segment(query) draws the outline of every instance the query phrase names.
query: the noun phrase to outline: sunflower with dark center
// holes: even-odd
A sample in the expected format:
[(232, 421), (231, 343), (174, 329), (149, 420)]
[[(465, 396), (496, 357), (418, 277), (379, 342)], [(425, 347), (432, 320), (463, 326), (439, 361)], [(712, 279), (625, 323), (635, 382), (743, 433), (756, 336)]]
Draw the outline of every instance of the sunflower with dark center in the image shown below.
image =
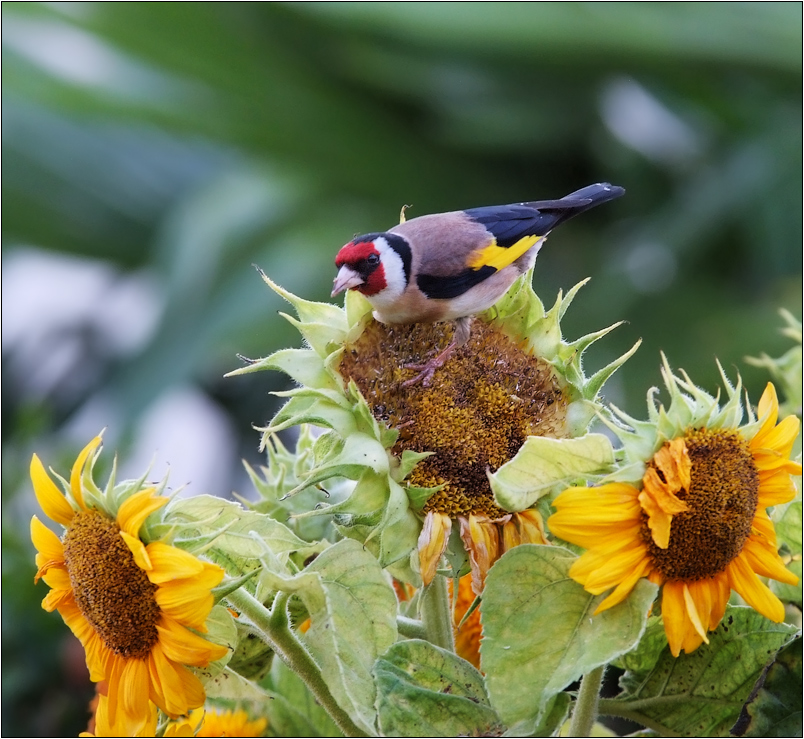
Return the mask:
[[(154, 719), (154, 704), (170, 717), (177, 717), (203, 704), (206, 695), (202, 683), (184, 666), (205, 666), (227, 654), (227, 647), (209, 642), (199, 634), (207, 631), (205, 622), (214, 604), (211, 589), (220, 583), (224, 574), (220, 567), (200, 560), (189, 553), (159, 541), (145, 543), (139, 536), (146, 519), (169, 501), (151, 488), (132, 488), (117, 507), (113, 496), (99, 492), (90, 477), (101, 439), (96, 436), (79, 455), (73, 467), (68, 488), (69, 498), (59, 490), (35, 454), (30, 465), (36, 499), (49, 518), (66, 528), (61, 540), (34, 515), (30, 526), (38, 569), (36, 580), (42, 579), (52, 588), (41, 604), (46, 611), (57, 610), (84, 647), (91, 680), (107, 682), (103, 713), (104, 723), (130, 737), (147, 730)], [(115, 516), (90, 501), (100, 499), (105, 505), (117, 508)]]
[[(434, 527), (449, 528), (453, 519), (459, 520), (463, 539), (482, 583), (487, 569), (506, 548), (501, 535), (505, 523), (525, 531), (525, 535), (516, 537), (516, 542), (546, 543), (540, 526), (517, 526), (520, 513), (512, 514), (496, 505), (487, 476), (514, 457), (528, 436), (568, 437), (566, 421), (568, 401), (551, 366), (545, 361), (523, 351), (513, 340), (483, 321), (476, 321), (469, 342), (454, 352), (438, 373), (432, 386), (402, 384), (416, 373), (405, 366), (424, 360), (440, 343), (450, 342), (451, 324), (420, 324), (391, 326), (372, 321), (355, 343), (347, 346), (338, 369), (346, 381), (354, 380), (377, 420), (400, 432), (391, 452), (400, 456), (404, 450), (433, 453), (418, 464), (405, 480), (411, 485), (423, 488), (438, 488), (428, 499), (423, 510), (428, 519), (419, 548), (424, 583), (431, 581), (443, 547), (428, 548), (428, 534)], [(484, 555), (478, 547), (492, 548), (484, 567), (480, 565)], [(479, 542), (473, 535), (472, 526), (486, 530)]]
[[(799, 428), (798, 418), (789, 416), (777, 424), (778, 404), (774, 387), (769, 383), (758, 405), (759, 420), (740, 427), (739, 391), (727, 386), (730, 397), (724, 408), (685, 379), (676, 379), (665, 365), (665, 380), (674, 398), (669, 411), (653, 411), (651, 421), (677, 426), (666, 440), (656, 437), (660, 447), (648, 458), (640, 484), (616, 482), (596, 487), (568, 489), (554, 500), (557, 512), (547, 520), (552, 534), (587, 549), (570, 570), (570, 576), (596, 596), (614, 588), (595, 610), (600, 613), (625, 599), (642, 576), (662, 587), (661, 613), (672, 655), (694, 651), (720, 623), (733, 589), (753, 608), (776, 623), (784, 620), (784, 604), (759, 578), (768, 577), (794, 586), (798, 581), (779, 556), (775, 530), (767, 509), (794, 499), (796, 490), (790, 475), (801, 475), (801, 465), (789, 459)], [(635, 449), (651, 425), (630, 420), (635, 432), (621, 434), (628, 448)], [(682, 386), (692, 397), (681, 394)]]
[(263, 276), (270, 287), (294, 306), (299, 318), (286, 317), (308, 341), (309, 349), (283, 349), (232, 374), (279, 368), (301, 385), (282, 394), (289, 399), (264, 431), (263, 444), (269, 448), (276, 433), (295, 425), (311, 424), (328, 429), (315, 443), (304, 465), (272, 472), (280, 480), (292, 475), (298, 483), (284, 494), (288, 497), (334, 478), (356, 481), (346, 498), (320, 504), (313, 510), (293, 514), (295, 519), (329, 514), (345, 535), (361, 539), (393, 575), (406, 582), (428, 584), (434, 577), (455, 521), (470, 562), (475, 592), (480, 593), (488, 569), (503, 552), (523, 542), (546, 543), (542, 518), (532, 506), (541, 493), (520, 504), (521, 498), (500, 501), (497, 473), (519, 457), (528, 439), (540, 436), (566, 442), (585, 435), (600, 406), (597, 398), (601, 386), (637, 347), (587, 378), (581, 368), (581, 357), (586, 348), (614, 327), (567, 342), (562, 339), (560, 322), (581, 284), (546, 309), (531, 288), (529, 272), (517, 281), (492, 309), (476, 317), (469, 342), (454, 351), (435, 373), (430, 384), (405, 384), (417, 374), (411, 366), (428, 361), (452, 340), (453, 323), (389, 325), (374, 320), (370, 304), (356, 291), (347, 291), (344, 308), (299, 299)]

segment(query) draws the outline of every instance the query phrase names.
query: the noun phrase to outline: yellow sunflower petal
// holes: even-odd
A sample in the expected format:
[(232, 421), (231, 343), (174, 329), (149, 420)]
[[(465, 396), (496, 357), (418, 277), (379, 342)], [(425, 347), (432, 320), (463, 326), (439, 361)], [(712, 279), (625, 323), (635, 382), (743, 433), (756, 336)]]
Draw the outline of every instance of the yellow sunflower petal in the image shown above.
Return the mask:
[[(690, 584), (684, 582), (682, 585), (682, 593), (687, 615), (694, 629), (704, 642), (708, 643), (705, 627), (698, 609), (698, 604), (690, 589)], [(705, 613), (706, 618), (708, 623), (709, 610), (710, 605), (708, 595), (708, 590), (704, 588), (698, 588), (695, 593), (700, 596), (702, 601), (701, 606)]]
[(646, 492), (640, 495), (640, 500), (643, 509), (647, 515), (647, 525), (651, 532), (651, 536), (656, 546), (662, 549), (667, 549), (669, 545), (670, 533), (673, 515), (665, 511), (656, 501), (654, 497)]
[(668, 581), (663, 585), (662, 594), (662, 618), (669, 646), (674, 657), (678, 657), (688, 632), (694, 629), (689, 620), (684, 599), (683, 582), (677, 581)]
[(613, 587), (627, 577), (647, 559), (647, 550), (642, 542), (634, 542), (616, 555), (607, 558), (605, 568), (601, 568), (587, 578), (584, 587), (592, 593), (599, 593)]
[(149, 557), (146, 546), (139, 538), (133, 537), (126, 532), (121, 530), (120, 535), (123, 540), (126, 544), (133, 555), (136, 565), (141, 569), (148, 572), (154, 568)]
[(636, 584), (642, 577), (646, 576), (651, 568), (651, 562), (647, 556), (642, 561), (637, 564), (632, 570), (617, 586), (610, 595), (601, 602), (592, 615), (596, 615), (622, 602), (630, 593)]
[(776, 421), (778, 417), (778, 401), (774, 385), (769, 382), (758, 404), (757, 411), (758, 418), (761, 420), (761, 424), (751, 443), (761, 445), (764, 441), (765, 435), (776, 425)]
[(50, 612), (57, 610), (61, 611), (61, 609), (75, 602), (71, 590), (59, 589), (51, 589), (42, 601), (41, 606), (45, 611)]
[(154, 596), (156, 602), (164, 613), (174, 618), (181, 623), (200, 631), (206, 631), (205, 622), (214, 604), (214, 600), (210, 590), (221, 582), (223, 575), (223, 570), (215, 565), (206, 565), (202, 573), (193, 578), (163, 583), (156, 592)]
[(712, 603), (710, 611), (708, 630), (714, 630), (718, 626), (724, 617), (727, 605), (731, 594), (731, 590), (727, 575), (723, 572), (710, 579), (710, 590)]
[(480, 642), (482, 638), (482, 627), (480, 619), (480, 609), (476, 608), (464, 622), (460, 629), (456, 628), (474, 601), (476, 597), (472, 587), (472, 574), (461, 577), (458, 584), (458, 593), (453, 610), (455, 620), (453, 625), (454, 631), (456, 653), (480, 670)]
[(752, 608), (776, 623), (783, 622), (785, 613), (783, 604), (758, 577), (751, 568), (748, 560), (742, 552), (728, 564), (726, 570), (728, 575), (731, 588), (737, 592)]
[(160, 645), (156, 644), (151, 651), (149, 659), (149, 667), (152, 685), (158, 685), (161, 692), (159, 701), (155, 701), (163, 711), (171, 717), (175, 718), (203, 705), (205, 698), (204, 690), (199, 680), (185, 668), (168, 659)]
[(469, 555), (474, 592), (479, 595), (482, 591), (488, 571), (501, 554), (502, 544), (497, 526), (486, 516), (470, 514), (468, 519), (459, 515), (460, 536)]
[(797, 417), (791, 415), (782, 420), (778, 425), (768, 431), (758, 443), (755, 436), (752, 441), (751, 448), (755, 456), (766, 455), (772, 458), (776, 457), (789, 458), (793, 445), (799, 433), (800, 423)]
[(120, 704), (121, 680), (123, 671), (125, 667), (125, 660), (116, 655), (109, 663), (109, 670), (108, 674), (104, 676), (106, 680), (108, 701), (107, 706), (108, 719), (111, 724), (116, 724), (118, 720), (126, 722), (126, 716)]
[(689, 628), (682, 643), (681, 648), (686, 654), (690, 654), (698, 648), (704, 641), (703, 637), (693, 628)]
[(529, 509), (514, 514), (514, 519), (517, 521), (520, 532), (521, 543), (531, 543), (544, 545), (549, 544), (545, 531), (545, 526), (544, 521), (540, 513), (534, 509)]
[(771, 578), (792, 585), (798, 585), (799, 578), (787, 569), (775, 549), (769, 549), (756, 537), (749, 537), (744, 546), (741, 555), (745, 557), (750, 568), (758, 575)]
[(204, 571), (204, 563), (192, 554), (178, 548), (159, 542), (152, 542), (145, 547), (153, 567), (148, 572), (149, 579), (152, 583), (161, 584), (174, 580), (197, 577)]
[(38, 581), (49, 569), (64, 566), (64, 554), (62, 541), (34, 515), (31, 521), (31, 539), (38, 552), (36, 556), (36, 562), (38, 569), (34, 582)]
[(63, 544), (57, 535), (40, 521), (37, 516), (33, 515), (31, 522), (31, 536), (33, 544), (37, 550), (46, 560), (56, 562), (64, 562), (64, 555)]
[(159, 642), (168, 658), (178, 663), (188, 665), (205, 667), (212, 661), (220, 659), (226, 655), (229, 650), (225, 647), (208, 641), (202, 637), (191, 632), (173, 619), (163, 615), (156, 627), (159, 634)]
[(435, 576), (439, 561), (446, 548), (452, 525), (452, 520), (446, 515), (435, 511), (431, 511), (426, 514), (422, 530), (418, 539), (418, 551), (422, 581), (425, 586), (429, 584)]
[(764, 508), (781, 504), (786, 503), (794, 499), (796, 495), (796, 488), (794, 483), (790, 476), (790, 472), (786, 470), (782, 470), (769, 475), (764, 475), (760, 474), (760, 481), (758, 501), (758, 508)]
[(118, 524), (122, 530), (134, 538), (138, 538), (141, 527), (150, 514), (162, 507), (169, 501), (168, 497), (154, 496), (155, 488), (148, 488), (131, 495), (120, 507), (117, 517)]
[(154, 737), (157, 727), (157, 710), (155, 705), (150, 704), (148, 715), (138, 724), (126, 721), (121, 712), (119, 712), (115, 723), (110, 722), (108, 716), (108, 696), (98, 694), (98, 706), (94, 716), (95, 722), (94, 734), (82, 734), (82, 736), (109, 737)]
[(81, 483), (81, 477), (90, 454), (101, 444), (101, 436), (96, 436), (89, 442), (79, 454), (74, 464), (71, 472), (70, 483), (71, 491), (74, 498), (81, 509), (86, 510)]
[(504, 551), (508, 551), (522, 543), (520, 530), (514, 521), (512, 516), (507, 516), (503, 522), (502, 531), (502, 545)]
[(149, 689), (149, 675), (148, 664), (145, 659), (129, 659), (124, 661), (124, 666), (120, 676), (119, 697), (120, 703), (117, 710), (121, 709), (128, 722), (134, 725), (139, 725), (147, 720), (150, 712)]
[(627, 503), (635, 501), (639, 491), (631, 485), (624, 483), (609, 483), (598, 487), (577, 487), (569, 488), (557, 496), (553, 503), (554, 507), (558, 509), (562, 507), (575, 506), (586, 508), (591, 505), (599, 505), (605, 508), (618, 503)]
[(69, 573), (63, 564), (48, 568), (42, 575), (41, 579), (43, 579), (51, 589), (72, 593), (72, 585)]
[(31, 461), (30, 473), (37, 501), (44, 512), (50, 519), (66, 527), (71, 522), (75, 512), (65, 497), (47, 473), (38, 456), (34, 454)]

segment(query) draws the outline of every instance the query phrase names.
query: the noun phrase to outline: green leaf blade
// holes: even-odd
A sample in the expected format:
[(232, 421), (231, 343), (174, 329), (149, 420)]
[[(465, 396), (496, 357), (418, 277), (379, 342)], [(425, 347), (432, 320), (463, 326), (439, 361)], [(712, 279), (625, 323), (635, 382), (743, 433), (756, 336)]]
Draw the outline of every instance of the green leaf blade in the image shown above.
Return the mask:
[(505, 554), (489, 572), (481, 606), (484, 639), (481, 643), (481, 663), (493, 705), (507, 725), (538, 721), (550, 698), (592, 668), (605, 664), (634, 648), (644, 631), (648, 610), (655, 596), (656, 586), (641, 580), (627, 600), (597, 616), (591, 616), (603, 596), (592, 596), (570, 578), (568, 572), (576, 557), (565, 549), (553, 546), (521, 545)]
[(382, 735), (420, 737), (420, 736), (447, 737), (462, 735), (483, 736), (500, 727), (499, 718), (489, 704), (482, 676), (472, 665), (453, 654), (421, 640), (410, 640), (395, 644), (375, 663), (374, 670), (378, 690), (377, 707)]

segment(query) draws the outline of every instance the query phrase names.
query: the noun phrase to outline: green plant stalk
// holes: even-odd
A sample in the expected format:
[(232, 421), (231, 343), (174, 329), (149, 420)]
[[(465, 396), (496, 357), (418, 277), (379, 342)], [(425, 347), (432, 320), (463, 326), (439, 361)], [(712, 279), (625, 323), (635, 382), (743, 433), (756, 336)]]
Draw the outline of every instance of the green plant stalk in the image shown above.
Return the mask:
[(261, 632), (266, 642), (291, 670), (299, 676), (310, 690), (319, 704), (324, 708), (346, 737), (365, 737), (370, 736), (356, 725), (345, 711), (339, 706), (325, 682), (318, 666), (311, 655), (290, 628), (287, 613), (287, 605), (290, 594), (282, 592), (278, 593), (270, 611), (249, 593), (241, 588), (227, 596), (227, 600), (238, 610), (246, 615)]
[(449, 601), (447, 578), (437, 574), (433, 580), (423, 591), (420, 603), (420, 613), (426, 639), (435, 645), (454, 652), (454, 642), (451, 612)]
[(427, 635), (423, 624), (421, 621), (398, 615), (397, 618), (397, 627), (399, 634), (409, 639), (418, 639), (427, 640)]
[(569, 731), (569, 736), (578, 737), (589, 737), (593, 726), (598, 714), (598, 707), (599, 693), (605, 669), (605, 665), (593, 669), (583, 676), (571, 721)]

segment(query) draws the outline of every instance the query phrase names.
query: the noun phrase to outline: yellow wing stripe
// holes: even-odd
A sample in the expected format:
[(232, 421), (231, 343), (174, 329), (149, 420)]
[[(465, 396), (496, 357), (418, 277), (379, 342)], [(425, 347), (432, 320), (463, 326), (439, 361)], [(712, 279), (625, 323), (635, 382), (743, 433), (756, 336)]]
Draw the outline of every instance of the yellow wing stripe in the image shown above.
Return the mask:
[(522, 238), (509, 247), (497, 246), (496, 239), (489, 245), (472, 253), (467, 261), (467, 266), (475, 270), (488, 266), (492, 267), (498, 271), (503, 269), (523, 255), (544, 236), (529, 235)]

